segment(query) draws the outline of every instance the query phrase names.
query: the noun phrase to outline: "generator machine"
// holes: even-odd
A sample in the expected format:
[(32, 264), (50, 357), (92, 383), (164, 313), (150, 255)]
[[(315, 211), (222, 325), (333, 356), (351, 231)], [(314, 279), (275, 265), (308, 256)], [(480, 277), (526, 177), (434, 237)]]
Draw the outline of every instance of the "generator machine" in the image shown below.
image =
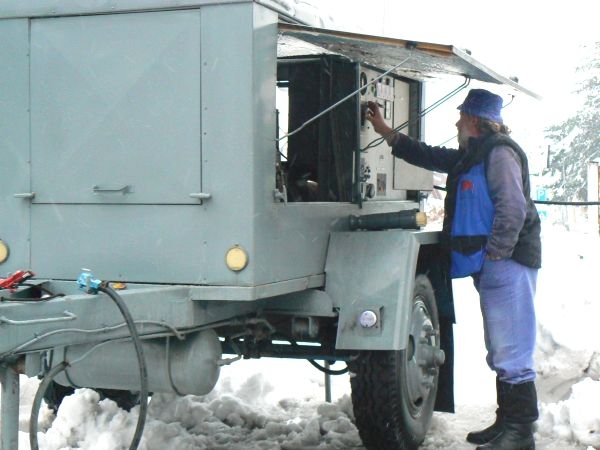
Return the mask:
[(292, 18), (280, 4), (269, 0), (133, 0), (105, 1), (6, 0), (0, 6), (0, 208), (0, 358), (2, 450), (18, 449), (19, 375), (41, 378), (30, 425), (32, 448), (37, 448), (37, 411), (50, 390), (57, 405), (64, 390), (87, 386), (119, 398), (136, 395), (140, 404), (140, 419), (130, 448), (136, 448), (143, 430), (149, 392), (206, 395), (216, 384), (221, 366), (249, 357), (304, 358), (329, 374), (328, 363), (344, 361), (350, 372), (356, 424), (367, 449), (415, 449), (422, 443), (434, 409), (452, 411), (452, 289), (438, 231), (424, 231), (423, 199), (433, 188), (432, 173), (395, 159), (365, 117), (367, 101), (378, 102), (389, 125), (419, 139), (423, 133), (423, 117), (433, 105), (424, 105), (424, 82), (433, 76), (456, 76), (458, 86), (448, 97), (462, 91), (474, 79), (528, 92), (513, 81), (500, 76), (455, 47), (315, 28)]

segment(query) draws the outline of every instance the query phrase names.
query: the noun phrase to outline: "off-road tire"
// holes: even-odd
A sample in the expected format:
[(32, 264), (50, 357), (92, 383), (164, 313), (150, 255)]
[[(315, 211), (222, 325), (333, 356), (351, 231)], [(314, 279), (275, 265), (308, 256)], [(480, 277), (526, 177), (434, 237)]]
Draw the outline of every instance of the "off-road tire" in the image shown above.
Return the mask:
[[(436, 396), (439, 371), (436, 367), (427, 367), (423, 370), (415, 356), (423, 355), (422, 351), (439, 350), (440, 341), (438, 316), (433, 289), (427, 277), (419, 274), (415, 281), (409, 325), (409, 344), (405, 350), (397, 351), (362, 351), (358, 359), (350, 363), (353, 408), (360, 437), (368, 450), (412, 450), (417, 448), (423, 441), (430, 424)], [(414, 346), (433, 346), (429, 349)], [(432, 330), (426, 323), (432, 324)], [(440, 360), (433, 365), (438, 366)]]

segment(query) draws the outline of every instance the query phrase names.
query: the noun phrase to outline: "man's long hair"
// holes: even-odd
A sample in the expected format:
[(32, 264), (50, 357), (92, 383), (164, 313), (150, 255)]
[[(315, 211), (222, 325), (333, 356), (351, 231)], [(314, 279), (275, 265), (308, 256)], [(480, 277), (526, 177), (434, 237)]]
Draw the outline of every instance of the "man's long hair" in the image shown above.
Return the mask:
[(484, 135), (495, 133), (499, 133), (508, 135), (512, 132), (506, 125), (482, 118), (479, 118), (478, 124), (479, 132)]

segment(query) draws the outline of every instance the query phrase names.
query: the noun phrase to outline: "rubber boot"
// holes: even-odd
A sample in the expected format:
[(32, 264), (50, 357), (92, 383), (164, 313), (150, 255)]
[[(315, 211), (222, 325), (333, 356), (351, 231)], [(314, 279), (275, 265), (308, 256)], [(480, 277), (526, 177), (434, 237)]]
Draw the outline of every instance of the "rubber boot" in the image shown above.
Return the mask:
[(538, 419), (537, 396), (534, 383), (531, 381), (519, 384), (511, 384), (500, 382), (500, 389), (502, 392), (502, 399), (501, 410), (504, 417), (504, 428), (500, 435), (483, 445), (477, 447), (477, 450), (535, 450), (535, 443), (533, 433), (533, 423)]
[(497, 401), (498, 407), (496, 411), (496, 418), (494, 423), (490, 426), (482, 430), (468, 433), (466, 439), (470, 443), (478, 445), (484, 444), (496, 438), (503, 431), (504, 421), (500, 406), (502, 404), (502, 400), (501, 396), (502, 392), (500, 387), (498, 378), (496, 378), (496, 385)]

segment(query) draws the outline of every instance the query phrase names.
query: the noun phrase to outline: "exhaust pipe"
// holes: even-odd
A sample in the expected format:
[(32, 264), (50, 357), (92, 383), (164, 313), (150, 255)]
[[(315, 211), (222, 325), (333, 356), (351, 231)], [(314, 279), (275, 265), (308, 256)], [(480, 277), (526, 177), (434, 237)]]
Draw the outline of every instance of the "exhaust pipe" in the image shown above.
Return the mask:
[(367, 230), (398, 229), (419, 229), (427, 224), (427, 218), (425, 213), (415, 209), (413, 210), (406, 210), (395, 212), (365, 215), (359, 216), (353, 215), (349, 216), (349, 228), (353, 231), (359, 229)]

